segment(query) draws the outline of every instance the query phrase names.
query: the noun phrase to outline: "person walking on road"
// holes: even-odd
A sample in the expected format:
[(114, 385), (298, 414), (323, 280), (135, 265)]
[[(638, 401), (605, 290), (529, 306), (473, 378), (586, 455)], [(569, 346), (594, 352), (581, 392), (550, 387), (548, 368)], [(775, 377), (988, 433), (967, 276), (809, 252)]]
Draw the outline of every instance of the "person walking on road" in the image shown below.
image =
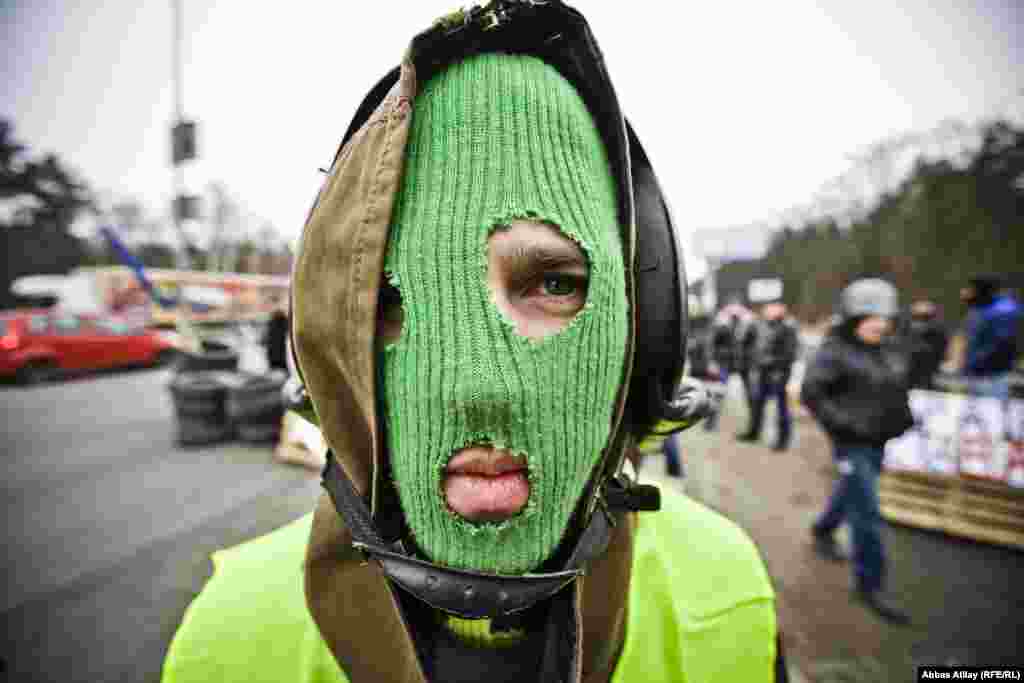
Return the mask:
[(798, 351), (799, 341), (796, 321), (788, 315), (788, 308), (781, 301), (765, 304), (762, 310), (763, 321), (759, 327), (754, 355), (754, 366), (757, 371), (758, 379), (748, 429), (737, 437), (739, 441), (752, 442), (760, 438), (766, 404), (770, 400), (776, 400), (778, 422), (777, 437), (772, 449), (782, 452), (788, 448), (792, 433), (792, 421), (789, 410), (786, 389)]
[(263, 341), (266, 353), (269, 369), (287, 371), (287, 344), (289, 323), (286, 308), (280, 304), (273, 312), (268, 322)]
[(745, 404), (747, 408), (748, 420), (752, 420), (756, 395), (756, 382), (755, 355), (759, 322), (757, 315), (750, 314), (741, 319), (735, 336), (736, 348), (734, 356), (735, 360), (735, 372), (740, 378), (742, 384)]
[(961, 299), (969, 306), (966, 326), (967, 344), (963, 373), (968, 379), (973, 393), (997, 398), (1005, 403), (1009, 396), (1009, 378), (1017, 359), (1019, 326), (1024, 313), (1019, 303), (1010, 295), (1000, 293), (1002, 279), (992, 274), (971, 278), (968, 286), (961, 290)]
[(723, 407), (729, 379), (735, 367), (736, 337), (739, 321), (737, 314), (724, 315), (721, 311), (715, 318), (708, 335), (708, 346), (712, 362), (712, 371), (715, 376), (715, 383), (721, 386), (716, 389), (722, 394), (721, 400), (717, 402), (716, 409), (705, 420), (704, 427), (706, 431), (713, 431), (717, 428), (717, 424)]
[(811, 527), (815, 550), (828, 559), (840, 561), (845, 559), (836, 546), (833, 533), (846, 520), (852, 531), (854, 590), (855, 597), (882, 618), (893, 623), (909, 623), (909, 616), (882, 596), (886, 565), (882, 536), (878, 492), (878, 479), (882, 465), (885, 442), (902, 434), (914, 424), (908, 400), (908, 365), (904, 355), (886, 339), (898, 310), (898, 295), (893, 285), (881, 279), (862, 279), (851, 284), (842, 292), (840, 303), (841, 319), (810, 362), (801, 387), (801, 400), (829, 436), (839, 475), (825, 510)]

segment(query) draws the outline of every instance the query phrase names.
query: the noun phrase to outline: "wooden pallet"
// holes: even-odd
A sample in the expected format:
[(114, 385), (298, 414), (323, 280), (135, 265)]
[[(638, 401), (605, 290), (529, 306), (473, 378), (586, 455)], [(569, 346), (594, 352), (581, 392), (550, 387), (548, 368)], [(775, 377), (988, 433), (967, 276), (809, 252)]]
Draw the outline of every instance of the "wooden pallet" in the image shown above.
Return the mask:
[(947, 476), (928, 473), (893, 470), (885, 470), (879, 480), (880, 509), (884, 518), (895, 523), (938, 531), (983, 542), (1024, 549), (1024, 489), (1018, 489), (999, 482), (965, 475)]

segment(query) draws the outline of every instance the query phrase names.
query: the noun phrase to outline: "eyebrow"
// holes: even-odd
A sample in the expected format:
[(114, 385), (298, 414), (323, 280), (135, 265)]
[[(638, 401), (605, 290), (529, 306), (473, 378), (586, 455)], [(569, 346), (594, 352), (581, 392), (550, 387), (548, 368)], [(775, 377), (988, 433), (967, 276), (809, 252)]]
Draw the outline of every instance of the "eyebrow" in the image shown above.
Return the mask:
[(519, 242), (498, 250), (497, 256), (506, 261), (511, 269), (516, 271), (531, 270), (541, 268), (576, 268), (584, 270), (588, 270), (588, 262), (581, 249), (574, 244), (558, 243), (523, 243)]

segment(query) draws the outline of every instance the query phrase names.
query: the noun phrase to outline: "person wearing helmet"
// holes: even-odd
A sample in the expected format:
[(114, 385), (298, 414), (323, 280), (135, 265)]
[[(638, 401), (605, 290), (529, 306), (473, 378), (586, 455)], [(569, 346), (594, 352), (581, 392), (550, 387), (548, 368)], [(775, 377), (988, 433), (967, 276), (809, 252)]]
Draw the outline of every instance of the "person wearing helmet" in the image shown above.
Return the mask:
[(881, 523), (877, 483), (883, 460), (885, 442), (900, 435), (914, 424), (908, 401), (908, 362), (888, 341), (894, 318), (898, 315), (898, 294), (892, 285), (881, 279), (861, 279), (844, 288), (840, 298), (840, 320), (810, 362), (801, 387), (801, 400), (827, 433), (831, 441), (839, 475), (826, 509), (811, 527), (815, 549), (826, 558), (837, 561), (845, 560), (832, 535), (844, 520), (850, 525), (853, 549), (854, 594), (857, 598), (882, 618), (893, 623), (908, 623), (907, 615), (883, 597), (885, 555), (880, 531)]
[(322, 495), (314, 513), (268, 536), (217, 555), (214, 576), (186, 613), (164, 663), (165, 683), (204, 680), (404, 681), (768, 681), (786, 678), (777, 639), (773, 589), (756, 548), (738, 527), (692, 500), (634, 482), (624, 459), (635, 443), (666, 419), (682, 430), (703, 418), (709, 400), (699, 386), (679, 390), (686, 336), (685, 276), (667, 205), (643, 149), (621, 112), (596, 43), (582, 15), (560, 2), (493, 2), (446, 16), (412, 41), (400, 66), (373, 88), (357, 112), (305, 225), (292, 280), (292, 348), (302, 383), (294, 404), (320, 426), (329, 448)]

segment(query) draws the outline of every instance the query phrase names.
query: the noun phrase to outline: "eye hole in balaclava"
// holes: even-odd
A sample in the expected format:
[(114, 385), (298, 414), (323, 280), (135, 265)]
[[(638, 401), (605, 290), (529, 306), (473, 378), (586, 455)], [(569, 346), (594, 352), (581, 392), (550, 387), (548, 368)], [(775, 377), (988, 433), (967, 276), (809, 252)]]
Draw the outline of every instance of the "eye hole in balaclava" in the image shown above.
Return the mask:
[(487, 283), (496, 312), (517, 335), (538, 343), (566, 329), (576, 320), (586, 303), (589, 279), (589, 260), (581, 247), (553, 225), (530, 219), (513, 221), (510, 225), (498, 226), (489, 236), (487, 248)]
[(615, 402), (622, 377), (629, 321), (615, 184), (599, 132), (579, 93), (552, 67), (532, 56), (486, 53), (455, 63), (428, 81), (415, 99), (401, 187), (394, 209), (384, 267), (388, 284), (400, 292), (400, 334), (393, 342), (378, 346), (379, 384), (387, 451), (402, 510), (417, 548), (432, 561), (448, 566), (505, 574), (520, 574), (539, 567), (556, 549), (608, 441)]

